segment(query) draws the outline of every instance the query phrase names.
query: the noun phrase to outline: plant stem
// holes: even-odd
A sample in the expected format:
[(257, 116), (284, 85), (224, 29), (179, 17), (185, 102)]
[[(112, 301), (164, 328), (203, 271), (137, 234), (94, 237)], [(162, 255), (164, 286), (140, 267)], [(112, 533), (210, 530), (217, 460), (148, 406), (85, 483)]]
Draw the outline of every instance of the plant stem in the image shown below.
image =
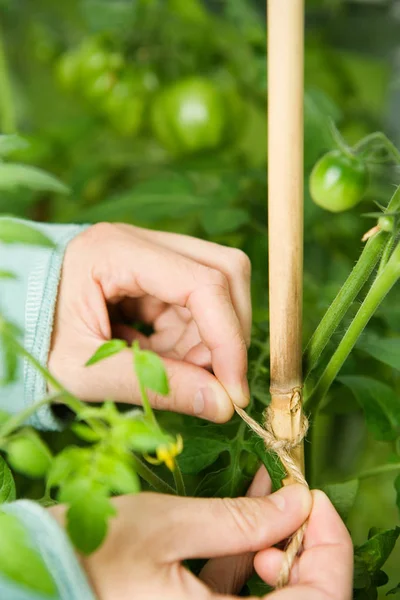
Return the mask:
[(2, 33), (0, 28), (0, 116), (2, 133), (9, 134), (16, 132), (16, 118), (13, 101), (11, 88), (7, 65)]
[(365, 327), (384, 298), (400, 277), (400, 244), (399, 242), (382, 273), (376, 278), (359, 310), (353, 320), (311, 394), (305, 404), (306, 409), (311, 412), (316, 412), (317, 408), (327, 392)]
[(49, 396), (33, 404), (17, 414), (6, 421), (0, 429), (0, 438), (4, 438), (7, 436), (20, 426), (32, 415), (40, 408), (45, 405), (50, 404), (58, 397), (56, 396)]
[(139, 384), (139, 388), (145, 415), (148, 420), (159, 430), (161, 430), (154, 413), (149, 400), (145, 387), (141, 383), (140, 379), (138, 379)]
[(387, 137), (383, 132), (376, 132), (369, 135), (364, 138), (357, 144), (353, 148), (354, 152), (359, 153), (370, 146), (374, 145), (378, 142), (390, 153), (396, 162), (400, 164), (400, 152), (396, 147)]
[(163, 480), (157, 475), (141, 460), (136, 456), (132, 455), (132, 459), (135, 469), (139, 476), (158, 492), (166, 494), (171, 494), (176, 495), (176, 491), (167, 483)]
[(381, 465), (367, 470), (354, 477), (358, 479), (363, 479), (394, 471), (400, 471), (400, 463), (388, 463), (390, 464)]
[(177, 461), (175, 459), (175, 466), (173, 472), (174, 479), (177, 493), (180, 496), (186, 496), (186, 491), (182, 473), (179, 466)]
[[(325, 314), (309, 342), (304, 352), (305, 366), (305, 380), (310, 375), (326, 345), (365, 283), (366, 283), (378, 261), (383, 250), (383, 258), (388, 259), (392, 248), (390, 244), (390, 234), (381, 231), (368, 240), (354, 268)], [(396, 212), (400, 207), (400, 185), (395, 191), (384, 213)]]
[(322, 319), (310, 340), (304, 352), (304, 356), (306, 364), (305, 373), (305, 380), (309, 375), (317, 363), (320, 356), (339, 324), (364, 285), (367, 281), (377, 263), (388, 237), (387, 233), (380, 232), (368, 240), (357, 263)]
[(396, 239), (396, 234), (392, 233), (389, 238), (384, 248), (380, 262), (378, 270), (377, 275), (378, 276), (382, 273), (385, 267), (388, 262), (392, 252)]

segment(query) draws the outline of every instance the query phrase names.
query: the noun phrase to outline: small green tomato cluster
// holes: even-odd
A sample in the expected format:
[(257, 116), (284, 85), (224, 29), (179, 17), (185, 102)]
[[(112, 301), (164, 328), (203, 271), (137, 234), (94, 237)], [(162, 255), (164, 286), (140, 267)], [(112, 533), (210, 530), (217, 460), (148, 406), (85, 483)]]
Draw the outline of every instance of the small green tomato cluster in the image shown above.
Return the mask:
[(104, 117), (118, 134), (133, 137), (148, 125), (154, 137), (162, 147), (174, 156), (214, 149), (225, 143), (231, 143), (239, 137), (243, 129), (246, 105), (232, 76), (224, 71), (214, 73), (211, 77), (197, 76), (188, 76), (173, 82), (158, 90), (160, 83), (157, 75), (151, 68), (141, 68), (131, 65), (122, 54), (108, 49), (102, 40), (95, 38), (87, 40), (80, 46), (65, 53), (57, 63), (57, 78), (64, 88), (81, 96)]
[(95, 38), (87, 40), (78, 47), (67, 52), (62, 56), (57, 65), (57, 76), (60, 83), (65, 89), (75, 92), (85, 99), (97, 112), (105, 117), (116, 132), (123, 136), (134, 136), (139, 132), (142, 122), (148, 95), (157, 87), (158, 83), (155, 74), (148, 70), (132, 69), (126, 65), (124, 57), (121, 53), (109, 50), (100, 39)]

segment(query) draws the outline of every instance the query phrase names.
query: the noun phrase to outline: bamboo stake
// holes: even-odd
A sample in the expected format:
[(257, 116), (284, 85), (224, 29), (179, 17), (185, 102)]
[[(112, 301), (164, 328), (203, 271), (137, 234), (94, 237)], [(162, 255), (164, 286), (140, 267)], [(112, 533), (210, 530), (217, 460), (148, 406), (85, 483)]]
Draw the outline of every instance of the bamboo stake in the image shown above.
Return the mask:
[[(270, 314), (271, 380), (270, 424), (277, 439), (294, 440), (299, 434), (301, 425), (302, 403), (302, 370), (301, 366), (302, 348), (302, 283), (303, 261), (303, 90), (304, 44), (304, 0), (268, 0), (268, 123), (269, 127), (268, 152), (269, 168), (268, 175), (269, 197), (268, 203), (269, 221), (269, 280)], [(304, 474), (304, 450), (302, 445), (293, 450), (292, 457)], [(290, 475), (285, 479), (284, 484), (294, 483)]]

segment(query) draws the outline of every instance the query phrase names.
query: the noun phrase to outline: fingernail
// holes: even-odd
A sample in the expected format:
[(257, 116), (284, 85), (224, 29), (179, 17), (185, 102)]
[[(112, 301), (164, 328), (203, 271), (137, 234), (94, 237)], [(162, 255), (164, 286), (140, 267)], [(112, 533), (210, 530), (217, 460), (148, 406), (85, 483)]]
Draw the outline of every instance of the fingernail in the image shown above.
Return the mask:
[(237, 405), (242, 408), (246, 408), (249, 404), (250, 394), (247, 379), (245, 384), (244, 380), (241, 386), (234, 386), (236, 387), (230, 386), (227, 390), (229, 396), (233, 402)]
[(217, 410), (217, 406), (216, 395), (213, 389), (208, 387), (199, 389), (195, 396), (193, 402), (193, 411), (196, 416), (205, 415), (209, 418), (215, 416)]
[(298, 511), (309, 506), (311, 503), (311, 496), (310, 492), (306, 486), (299, 484), (292, 484), (279, 490), (270, 496), (269, 498), (277, 507), (281, 511)]

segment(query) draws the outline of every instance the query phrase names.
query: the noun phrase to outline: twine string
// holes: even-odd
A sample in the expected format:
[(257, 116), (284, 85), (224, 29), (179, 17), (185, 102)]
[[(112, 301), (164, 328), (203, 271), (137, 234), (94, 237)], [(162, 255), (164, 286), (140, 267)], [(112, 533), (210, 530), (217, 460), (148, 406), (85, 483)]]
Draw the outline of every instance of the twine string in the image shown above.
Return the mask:
[[(308, 418), (303, 414), (301, 414), (300, 426), (297, 435), (292, 439), (281, 439), (277, 438), (274, 432), (272, 424), (272, 410), (270, 406), (265, 410), (264, 417), (264, 426), (262, 426), (245, 412), (243, 409), (235, 405), (235, 411), (252, 430), (257, 435), (263, 440), (267, 450), (275, 452), (282, 464), (287, 474), (289, 475), (297, 482), (308, 487), (305, 477), (293, 456), (293, 450), (300, 446), (307, 433), (308, 427)], [(301, 550), (306, 527), (306, 522), (292, 535), (285, 549), (284, 558), (276, 586), (276, 588), (282, 588), (289, 582), (291, 570), (296, 558)], [(301, 389), (295, 388), (290, 393), (278, 394), (284, 396), (290, 396), (290, 406), (294, 407), (291, 412), (301, 411)]]

